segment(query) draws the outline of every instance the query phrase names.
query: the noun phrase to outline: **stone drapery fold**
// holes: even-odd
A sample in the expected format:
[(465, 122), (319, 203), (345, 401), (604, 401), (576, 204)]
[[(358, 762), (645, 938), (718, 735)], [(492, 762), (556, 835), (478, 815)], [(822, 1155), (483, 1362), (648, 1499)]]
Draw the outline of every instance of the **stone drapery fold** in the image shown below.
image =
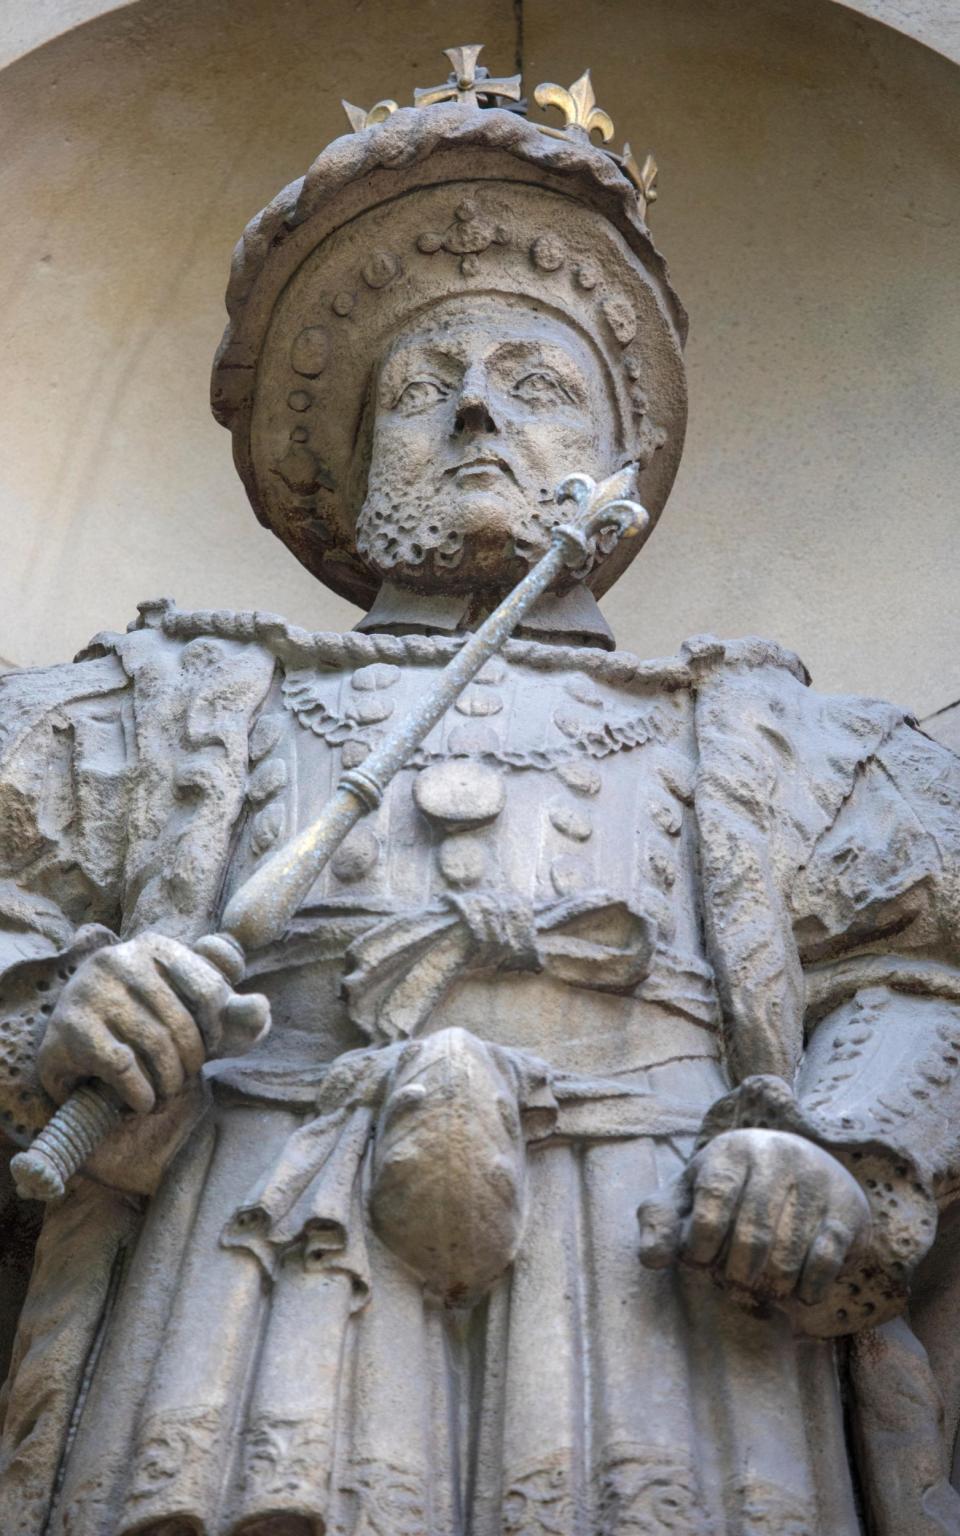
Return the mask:
[(648, 975), (656, 938), (656, 925), (628, 901), (602, 892), (587, 893), (535, 909), (511, 893), (493, 891), (451, 896), (420, 913), (391, 916), (355, 940), (348, 951), (343, 987), (351, 1017), (370, 1039), (385, 1041), (412, 1037), (424, 1023), (454, 979), (469, 970), (509, 969), (544, 972), (570, 985), (628, 994)]

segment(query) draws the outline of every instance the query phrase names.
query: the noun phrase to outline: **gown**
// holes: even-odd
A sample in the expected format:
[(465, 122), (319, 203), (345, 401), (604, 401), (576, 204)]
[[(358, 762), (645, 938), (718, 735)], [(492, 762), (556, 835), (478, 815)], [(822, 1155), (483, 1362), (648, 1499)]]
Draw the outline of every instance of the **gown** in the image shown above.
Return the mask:
[[(772, 646), (697, 642), (670, 664), (514, 640), (465, 692), (317, 880), (283, 940), (253, 956), (247, 984), (270, 997), (273, 1029), (249, 1056), (208, 1064), (203, 1096), (148, 1192), (118, 1191), (86, 1177), (48, 1214), (8, 1384), (0, 1507), (7, 1536), (805, 1536), (858, 1536), (867, 1528), (846, 1350), (876, 1301), (807, 1330), (776, 1306), (738, 1304), (710, 1273), (640, 1266), (635, 1207), (681, 1171), (709, 1117), (751, 1073), (789, 1080), (826, 1145), (888, 1147), (897, 1190), (924, 1179), (897, 1114), (872, 1107), (884, 1055), (856, 1042), (864, 1072), (842, 1071), (863, 983), (894, 985), (875, 909), (891, 901), (888, 816), (859, 850), (875, 889), (848, 913), (855, 878), (833, 847), (864, 784), (863, 764), (902, 740), (901, 756), (929, 749), (890, 707), (843, 700), (818, 713), (818, 761), (803, 760), (812, 696), (798, 663)], [(66, 914), (78, 944), (93, 921), (126, 935), (154, 925), (187, 939), (210, 929), (229, 894), (273, 847), (315, 818), (344, 767), (356, 766), (451, 651), (429, 637), (312, 637), (252, 616), (183, 615), (164, 607), (129, 637), (100, 641), (67, 705), (77, 740), (95, 741), (135, 835)], [(901, 939), (895, 963), (923, 971), (923, 995), (951, 998), (957, 972), (929, 940), (929, 912), (916, 954)], [(23, 976), (63, 963), (63, 938), (18, 956)], [(782, 844), (768, 830), (790, 753), (794, 778)], [(731, 880), (729, 840), (753, 851), (749, 879)], [(730, 764), (746, 764), (755, 794), (745, 810)], [(791, 1012), (795, 976), (806, 979), (807, 1018)], [(937, 771), (956, 796), (956, 776), (944, 753)], [(916, 847), (900, 878), (917, 888)], [(901, 762), (900, 795), (918, 803)], [(158, 755), (174, 729), (180, 755)]]

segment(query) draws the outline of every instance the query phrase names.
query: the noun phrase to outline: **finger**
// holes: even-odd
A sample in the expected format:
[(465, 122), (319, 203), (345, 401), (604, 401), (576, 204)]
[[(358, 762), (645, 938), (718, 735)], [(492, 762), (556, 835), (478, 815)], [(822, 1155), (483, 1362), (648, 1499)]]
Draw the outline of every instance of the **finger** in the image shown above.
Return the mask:
[[(128, 996), (121, 1008), (114, 1007), (112, 1014), (122, 1026), (117, 1032), (135, 1049), (143, 1049), (147, 1055), (158, 1054), (156, 1067), (165, 1082), (173, 1082), (175, 1073), (179, 1074), (181, 1087), (184, 1074), (194, 1075), (200, 1072), (206, 1058), (204, 1041), (193, 1015), (160, 973), (152, 958), (145, 964), (137, 964), (120, 955), (115, 975)], [(170, 1059), (171, 1048), (177, 1060), (177, 1068)], [(180, 1091), (164, 1086), (164, 1094)]]
[(129, 1046), (134, 1052), (141, 1070), (150, 1081), (158, 1098), (171, 1098), (182, 1090), (185, 1076), (183, 1064), (175, 1043), (164, 1023), (137, 1002), (128, 998), (124, 1008), (103, 1013), (103, 1020), (114, 1036)]
[(726, 1277), (732, 1285), (753, 1289), (762, 1277), (765, 1264), (771, 1248), (784, 1197), (783, 1192), (772, 1189), (767, 1170), (751, 1165), (747, 1174), (741, 1199), (731, 1231), (725, 1268)]
[[(106, 1024), (85, 1010), (65, 1013), (58, 1021), (58, 1038), (44, 1067), (44, 1084), (55, 1098), (62, 1101), (78, 1083), (89, 1078), (98, 1079), (114, 1090), (120, 1099), (137, 1113), (149, 1113), (154, 1107), (157, 1095), (130, 1047), (116, 1038)], [(49, 1072), (49, 1086), (45, 1076)]]
[(62, 1103), (83, 1078), (78, 1073), (73, 1059), (65, 1050), (58, 1035), (54, 1036), (48, 1033), (40, 1047), (37, 1059), (38, 1073), (42, 1087), (54, 1102)]
[(640, 1228), (640, 1259), (644, 1266), (651, 1269), (667, 1268), (676, 1259), (681, 1229), (682, 1215), (678, 1205), (678, 1198), (683, 1198), (678, 1188), (674, 1185), (674, 1193), (667, 1192), (649, 1198), (638, 1205), (637, 1216)]
[(234, 994), (228, 999), (223, 1012), (223, 1047), (241, 1054), (256, 1044), (269, 1029), (271, 1017), (269, 1001), (262, 993)]
[(763, 1277), (764, 1288), (779, 1299), (784, 1299), (792, 1294), (796, 1288), (811, 1241), (810, 1219), (801, 1202), (796, 1187), (792, 1185), (781, 1208), (771, 1246), (765, 1262)]
[(685, 1262), (695, 1265), (709, 1265), (717, 1259), (729, 1235), (742, 1194), (747, 1170), (744, 1166), (737, 1167), (725, 1160), (707, 1160), (697, 1169), (695, 1158), (691, 1168), (693, 1172), (693, 1204), (690, 1214), (683, 1224), (680, 1242), (680, 1255)]
[(189, 1010), (201, 1032), (207, 1053), (213, 1054), (219, 1046), (222, 1028), (222, 1011), (232, 991), (220, 972), (212, 965), (179, 943), (159, 939), (154, 947), (154, 961), (161, 975), (165, 979)]
[(803, 1266), (797, 1290), (798, 1297), (802, 1302), (811, 1305), (821, 1301), (844, 1265), (854, 1236), (853, 1232), (845, 1225), (833, 1219), (823, 1222), (810, 1248)]

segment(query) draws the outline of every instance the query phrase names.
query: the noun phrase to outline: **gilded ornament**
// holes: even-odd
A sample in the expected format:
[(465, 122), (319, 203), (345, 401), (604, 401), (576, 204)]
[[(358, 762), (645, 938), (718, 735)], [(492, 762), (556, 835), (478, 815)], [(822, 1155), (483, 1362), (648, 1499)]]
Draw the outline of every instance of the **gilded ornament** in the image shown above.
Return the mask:
[(613, 122), (608, 113), (597, 106), (589, 68), (568, 89), (549, 82), (537, 86), (534, 93), (535, 100), (540, 107), (555, 106), (561, 113), (564, 120), (564, 132), (570, 137), (589, 142), (591, 133), (598, 132), (605, 144), (611, 140), (615, 131)]
[(625, 142), (621, 159), (624, 170), (637, 189), (638, 201), (641, 207), (641, 212), (645, 215), (650, 204), (657, 200), (658, 190), (656, 185), (658, 174), (658, 165), (652, 153), (647, 154), (641, 167), (638, 163), (629, 144)]
[(414, 105), (421, 108), (440, 103), (453, 102), (475, 107), (481, 104), (481, 97), (486, 105), (496, 105), (500, 100), (519, 101), (521, 96), (521, 76), (491, 78), (488, 70), (477, 62), (484, 45), (460, 45), (443, 51), (452, 65), (452, 71), (445, 84), (428, 88), (417, 88), (414, 92)]
[(356, 133), (383, 122), (391, 115), (398, 110), (398, 103), (391, 99), (384, 99), (376, 103), (372, 108), (367, 111), (342, 99), (341, 104), (348, 118), (352, 131)]
[[(604, 128), (584, 91), (566, 130), (505, 117), (472, 49), (460, 49), (442, 102), (335, 145), (252, 223), (235, 262), (214, 394), (256, 511), (326, 583), (376, 602), (354, 633), (311, 635), (264, 613), (195, 612), (148, 602), (128, 633), (103, 635), (78, 663), (0, 679), (0, 827), (9, 846), (0, 925), (0, 1126), (25, 1148), (11, 1164), (25, 1191), (58, 1197), (44, 1224), (4, 1396), (11, 1459), (0, 1477), (0, 1528), (86, 1532), (323, 1530), (394, 1536), (498, 1530), (505, 1536), (624, 1536), (633, 1531), (859, 1536), (859, 1493), (876, 1536), (960, 1526), (960, 1497), (947, 1480), (959, 1392), (947, 1336), (958, 1293), (948, 1229), (910, 1312), (910, 1282), (956, 1180), (960, 1115), (960, 952), (956, 932), (958, 764), (891, 705), (813, 693), (800, 663), (772, 644), (698, 639), (656, 664), (615, 650), (581, 581), (603, 590), (657, 518), (676, 467), (684, 428), (683, 317), (622, 160), (588, 141)], [(299, 425), (291, 359), (331, 381)], [(366, 519), (412, 557), (378, 565), (357, 529)], [(442, 257), (388, 286), (423, 237)], [(634, 501), (636, 476), (669, 429), (669, 449), (644, 477), (649, 514)], [(336, 329), (340, 296), (357, 288), (364, 322)], [(482, 295), (458, 281), (456, 263), (485, 275)], [(456, 572), (428, 553), (462, 552)], [(207, 1047), (222, 1060), (197, 1082)]]

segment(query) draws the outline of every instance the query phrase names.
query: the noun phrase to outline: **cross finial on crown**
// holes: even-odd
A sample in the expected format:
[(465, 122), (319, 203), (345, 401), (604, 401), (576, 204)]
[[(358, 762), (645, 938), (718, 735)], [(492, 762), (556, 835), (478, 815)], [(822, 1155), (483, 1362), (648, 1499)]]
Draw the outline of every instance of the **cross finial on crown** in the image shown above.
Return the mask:
[[(477, 107), (495, 107), (517, 102), (519, 112), (525, 113), (520, 74), (492, 79), (488, 70), (478, 63), (483, 44), (469, 44), (443, 50), (453, 68), (445, 84), (414, 90), (414, 106), (421, 109), (445, 102)], [(614, 134), (614, 124), (608, 113), (597, 105), (589, 68), (569, 88), (546, 82), (535, 89), (534, 99), (541, 108), (556, 107), (563, 116), (562, 128), (540, 120), (533, 123), (540, 133), (554, 138), (590, 144), (593, 133), (599, 133), (603, 145), (608, 145)], [(627, 143), (621, 154), (605, 149), (636, 188), (638, 204), (643, 217), (657, 197), (657, 164), (651, 154), (639, 165)], [(360, 132), (384, 122), (399, 109), (396, 101), (384, 98), (367, 111), (343, 101), (353, 132)]]
[(415, 106), (420, 107), (448, 101), (457, 101), (467, 105), (479, 105), (479, 97), (519, 101), (521, 96), (521, 75), (491, 79), (489, 71), (476, 63), (484, 45), (470, 44), (443, 50), (453, 67), (446, 83), (435, 87), (414, 89)]

